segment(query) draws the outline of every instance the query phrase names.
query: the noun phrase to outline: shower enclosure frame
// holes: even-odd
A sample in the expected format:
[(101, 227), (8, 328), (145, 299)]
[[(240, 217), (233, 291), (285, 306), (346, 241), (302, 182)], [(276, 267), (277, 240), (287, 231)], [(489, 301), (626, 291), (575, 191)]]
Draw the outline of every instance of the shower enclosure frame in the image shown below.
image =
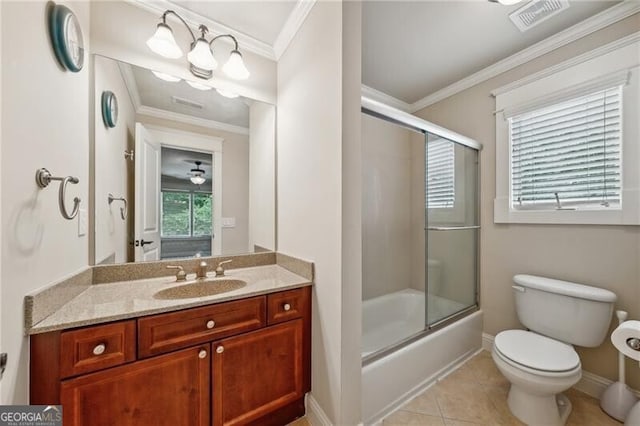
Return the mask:
[[(426, 137), (429, 134), (439, 136), (453, 142), (478, 151), (476, 188), (477, 194), (477, 225), (461, 227), (455, 227), (462, 229), (477, 229), (476, 252), (475, 304), (429, 325), (425, 323), (424, 329), (391, 345), (362, 358), (363, 367), (368, 365), (398, 350), (472, 314), (480, 310), (480, 294), (481, 218), (480, 201), (481, 197), (480, 188), (481, 170), (480, 153), (483, 145), (472, 139), (427, 121), (408, 113), (362, 95), (361, 100), (361, 112), (369, 115), (421, 133)], [(429, 285), (428, 274), (425, 274), (425, 298), (428, 293)], [(428, 238), (425, 237), (425, 247), (428, 254)], [(430, 230), (426, 219), (425, 230)]]

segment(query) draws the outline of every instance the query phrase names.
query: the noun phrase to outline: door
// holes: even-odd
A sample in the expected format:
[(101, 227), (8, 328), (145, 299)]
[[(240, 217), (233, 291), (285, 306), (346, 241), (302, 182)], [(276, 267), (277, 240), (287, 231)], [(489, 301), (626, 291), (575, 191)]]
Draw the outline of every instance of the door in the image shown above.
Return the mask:
[(219, 341), (213, 343), (213, 426), (255, 424), (266, 425), (274, 423), (275, 419), (268, 416), (271, 412), (303, 398), (303, 319), (297, 319), (257, 331)]
[(135, 261), (143, 261), (160, 260), (160, 186), (161, 148), (160, 143), (154, 140), (148, 130), (140, 123), (136, 123), (135, 148), (135, 203), (134, 207), (135, 225), (134, 233), (135, 237)]
[(177, 425), (192, 426), (210, 426), (210, 345), (206, 344), (91, 374), (61, 382), (61, 403), (63, 407), (63, 422), (65, 426), (173, 426)]

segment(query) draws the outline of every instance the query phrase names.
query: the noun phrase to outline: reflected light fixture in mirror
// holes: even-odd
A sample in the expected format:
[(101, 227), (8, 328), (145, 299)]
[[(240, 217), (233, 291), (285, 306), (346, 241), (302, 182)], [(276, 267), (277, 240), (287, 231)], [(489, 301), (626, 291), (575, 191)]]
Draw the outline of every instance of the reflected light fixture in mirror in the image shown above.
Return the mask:
[(177, 82), (181, 81), (181, 79), (172, 75), (160, 72), (154, 71), (151, 72), (158, 78), (165, 81), (170, 82)]
[(201, 161), (195, 161), (196, 167), (195, 169), (191, 169), (191, 175), (190, 180), (193, 184), (200, 185), (201, 185), (206, 182), (206, 178), (204, 176), (204, 170), (200, 169)]
[(212, 87), (198, 82), (186, 80), (187, 84), (193, 88), (196, 89), (203, 91), (211, 90), (213, 88)]
[(239, 95), (235, 92), (227, 89), (223, 89), (217, 88), (216, 91), (221, 95), (227, 98), (233, 99), (239, 97)]
[(215, 37), (208, 41), (205, 36), (209, 31), (205, 25), (199, 25), (200, 37), (197, 38), (185, 20), (173, 10), (166, 10), (162, 16), (162, 22), (157, 25), (156, 33), (145, 43), (154, 53), (167, 58), (175, 59), (182, 56), (182, 51), (174, 38), (172, 29), (166, 23), (167, 15), (173, 15), (184, 24), (192, 38), (191, 49), (187, 55), (191, 73), (198, 77), (205, 79), (210, 79), (218, 65), (211, 48), (213, 42), (221, 38), (231, 38), (235, 47), (231, 50), (229, 58), (221, 70), (232, 79), (241, 80), (247, 79), (250, 74), (244, 63), (236, 38), (230, 34), (223, 34)]

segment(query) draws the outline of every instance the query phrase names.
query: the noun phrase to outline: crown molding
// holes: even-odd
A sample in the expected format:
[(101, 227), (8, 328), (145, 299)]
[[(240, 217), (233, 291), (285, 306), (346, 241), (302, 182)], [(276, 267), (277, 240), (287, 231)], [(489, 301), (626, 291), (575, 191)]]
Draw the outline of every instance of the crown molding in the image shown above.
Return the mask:
[(290, 14), (282, 29), (274, 42), (273, 49), (276, 60), (278, 60), (286, 50), (302, 25), (311, 10), (315, 4), (317, 0), (298, 0), (294, 8)]
[(174, 121), (187, 124), (213, 129), (238, 134), (249, 135), (249, 128), (232, 125), (216, 121), (168, 111), (161, 109), (146, 106), (143, 105), (136, 109), (136, 113), (142, 115), (153, 117), (161, 119)]
[(132, 103), (136, 112), (142, 105), (141, 98), (139, 92), (132, 68), (130, 64), (117, 61), (118, 67), (130, 97)]
[(579, 39), (639, 12), (640, 12), (640, 2), (627, 0), (601, 12), (571, 27), (541, 41), (482, 70), (458, 81), (419, 100), (411, 105), (410, 112), (414, 113), (442, 100), (494, 77)]
[(510, 83), (493, 90), (490, 94), (494, 97), (503, 93), (507, 92), (554, 74), (577, 65), (608, 53), (634, 43), (640, 42), (640, 31), (639, 31), (599, 47), (577, 56), (540, 71), (523, 78)]
[(361, 96), (377, 101), (405, 112), (410, 112), (412, 105), (396, 98), (392, 96), (378, 90), (370, 87), (363, 84), (361, 87)]
[(183, 17), (193, 30), (197, 29), (201, 23), (207, 26), (212, 36), (217, 36), (223, 34), (230, 34), (234, 35), (243, 50), (250, 51), (271, 60), (276, 60), (276, 56), (271, 45), (244, 33), (240, 32), (221, 23), (193, 12), (179, 5), (167, 0), (123, 0), (128, 3), (152, 13), (156, 15), (160, 18), (163, 12), (169, 9), (173, 10)]

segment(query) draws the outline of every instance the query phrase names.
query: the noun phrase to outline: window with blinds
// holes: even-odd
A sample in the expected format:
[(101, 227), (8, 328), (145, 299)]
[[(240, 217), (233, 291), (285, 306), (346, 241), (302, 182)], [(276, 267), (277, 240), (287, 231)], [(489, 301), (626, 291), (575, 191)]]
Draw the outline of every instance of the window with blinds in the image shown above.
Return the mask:
[(426, 158), (427, 167), (426, 180), (426, 192), (427, 208), (431, 209), (448, 208), (454, 207), (455, 197), (455, 181), (454, 144), (450, 141), (439, 139), (427, 143)]
[(511, 147), (511, 192), (512, 208), (517, 209), (601, 208), (619, 207), (621, 200), (621, 165), (622, 91), (620, 86), (577, 97), (529, 112), (514, 116), (509, 119), (509, 127)]

